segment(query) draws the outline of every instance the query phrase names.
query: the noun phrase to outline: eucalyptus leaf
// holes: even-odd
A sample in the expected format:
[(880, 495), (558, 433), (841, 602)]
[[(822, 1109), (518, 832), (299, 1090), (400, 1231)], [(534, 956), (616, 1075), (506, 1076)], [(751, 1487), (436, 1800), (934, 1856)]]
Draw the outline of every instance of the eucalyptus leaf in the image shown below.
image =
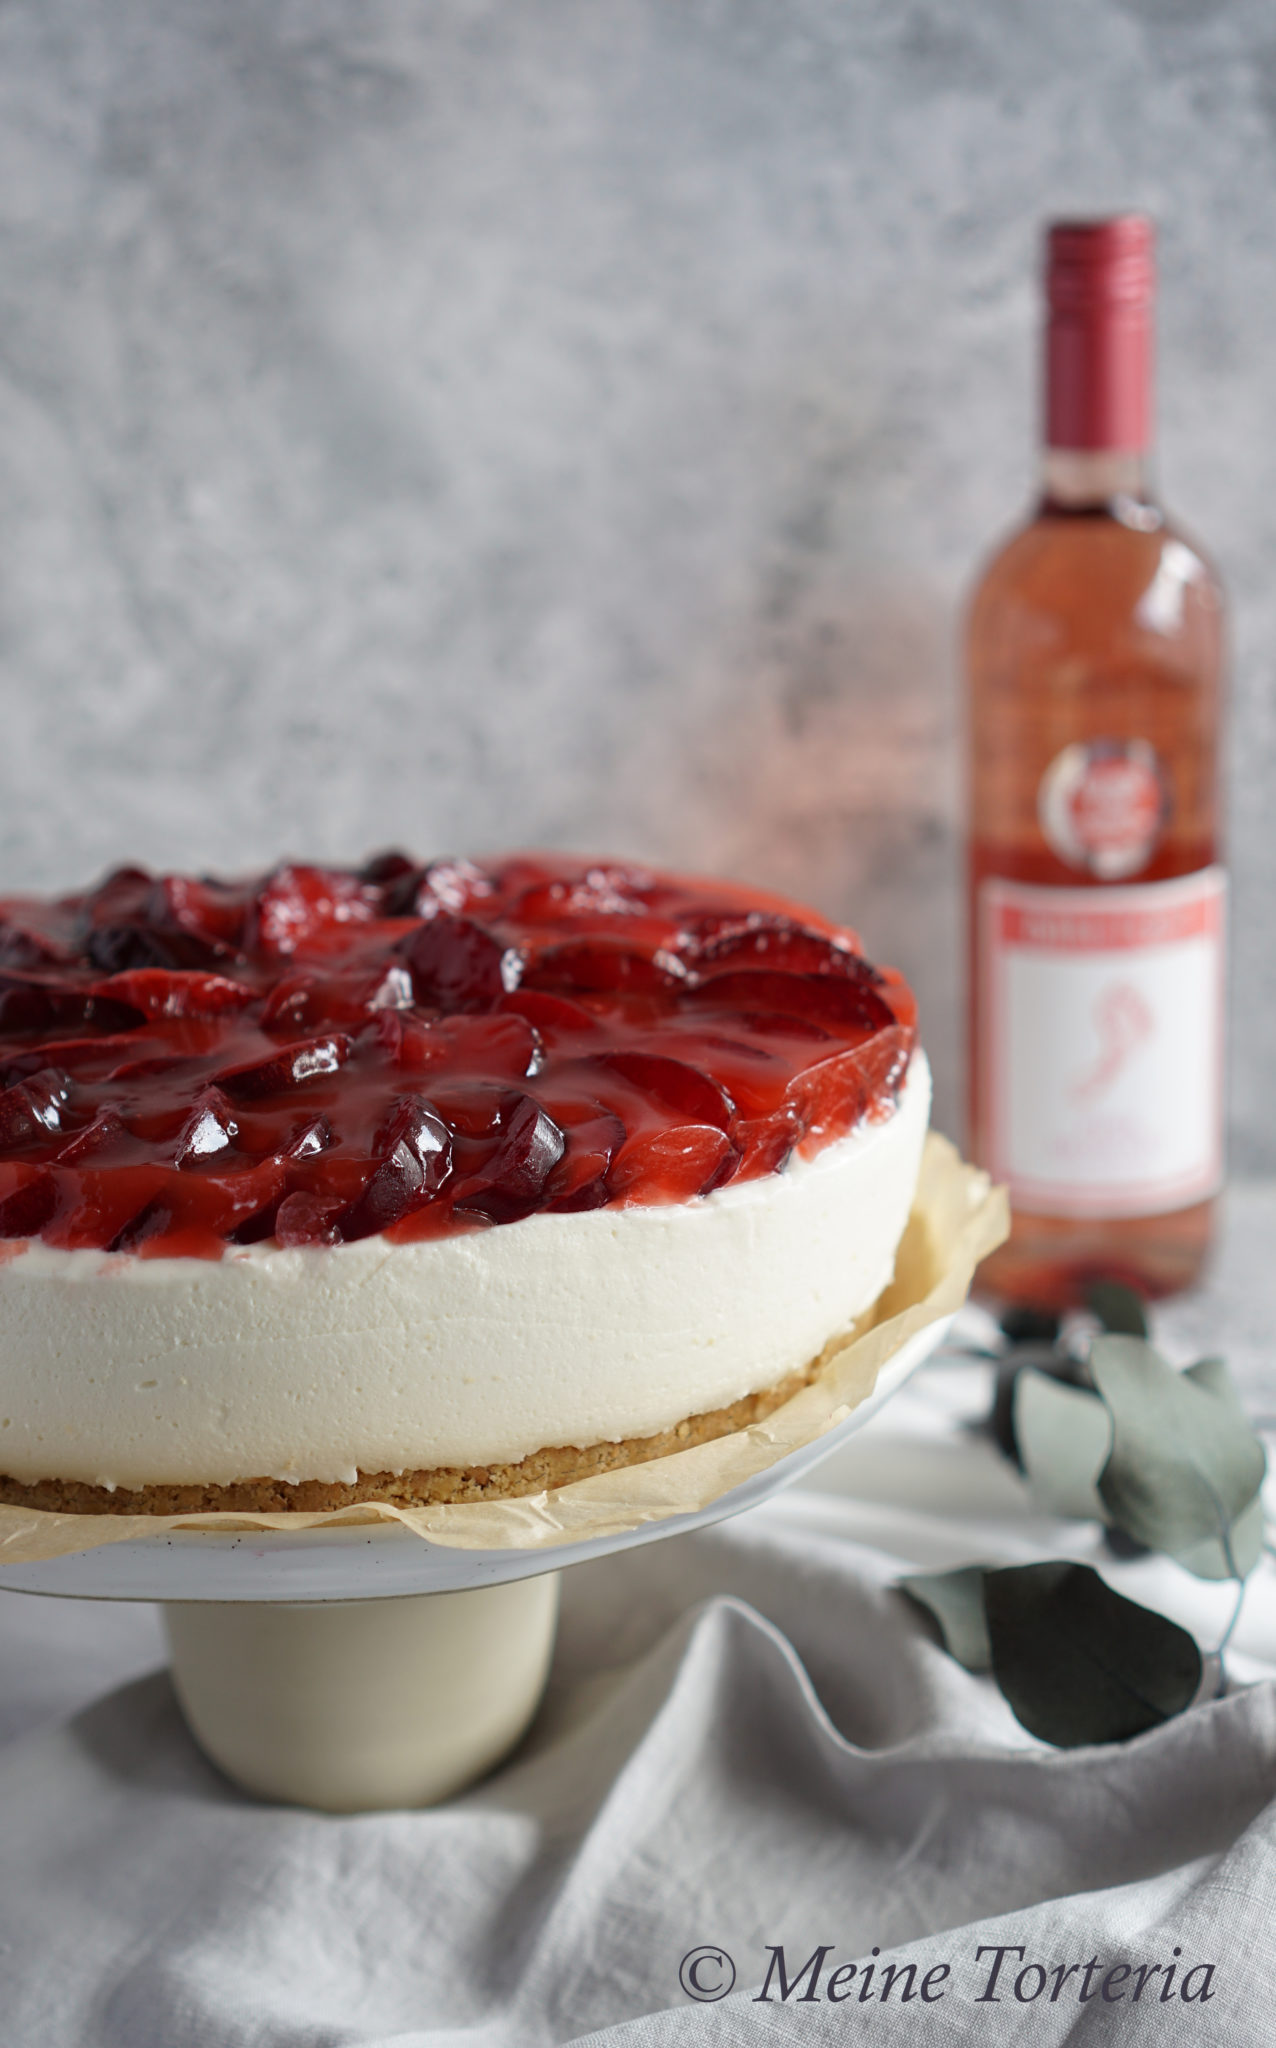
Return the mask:
[(1248, 1577), (1261, 1560), (1266, 1526), (1261, 1497), (1257, 1495), (1231, 1524), (1227, 1545), (1218, 1537), (1210, 1537), (1181, 1551), (1171, 1553), (1178, 1564), (1199, 1578), (1213, 1580)]
[(1208, 1394), (1223, 1402), (1249, 1427), (1248, 1417), (1232, 1376), (1224, 1360), (1219, 1357), (1206, 1357), (1187, 1367), (1183, 1375)]
[(1025, 1304), (1012, 1304), (1005, 1309), (1000, 1320), (1000, 1328), (1008, 1343), (1013, 1346), (1028, 1344), (1052, 1346), (1059, 1335), (1061, 1319), (1055, 1311)]
[(1099, 1481), (1099, 1492), (1113, 1520), (1143, 1544), (1181, 1558), (1212, 1538), (1221, 1542), (1258, 1492), (1266, 1469), (1263, 1448), (1235, 1400), (1170, 1367), (1149, 1344), (1132, 1336), (1106, 1335), (1094, 1339), (1089, 1370), (1113, 1420), (1112, 1452)]
[(1034, 1735), (1061, 1748), (1128, 1739), (1180, 1713), (1195, 1699), (1201, 1679), (1201, 1656), (1193, 1639), (1178, 1625), (1114, 1592), (1090, 1566), (1059, 1560), (985, 1572), (984, 1600), (994, 1676), (1017, 1719)]
[(1106, 1521), (1107, 1510), (1096, 1485), (1110, 1455), (1113, 1435), (1112, 1417), (1102, 1400), (1093, 1393), (1071, 1386), (1048, 1374), (1026, 1367), (1017, 1377), (1014, 1396), (1014, 1430), (1022, 1464), (1036, 1502), (1049, 1514)]
[(1026, 1370), (1032, 1369), (1068, 1385), (1089, 1387), (1089, 1375), (1081, 1361), (1050, 1345), (1032, 1340), (1015, 1345), (998, 1363), (990, 1425), (993, 1438), (1005, 1456), (1023, 1470), (1023, 1458), (1016, 1436), (1015, 1413), (1015, 1391), (1019, 1377)]
[(943, 1572), (910, 1575), (899, 1582), (900, 1590), (925, 1609), (938, 1624), (947, 1652), (970, 1672), (982, 1672), (990, 1669), (991, 1655), (984, 1611), (984, 1566), (974, 1565)]
[(1149, 1333), (1146, 1304), (1142, 1296), (1127, 1285), (1114, 1281), (1098, 1281), (1089, 1289), (1087, 1299), (1088, 1306), (1107, 1331), (1146, 1338)]

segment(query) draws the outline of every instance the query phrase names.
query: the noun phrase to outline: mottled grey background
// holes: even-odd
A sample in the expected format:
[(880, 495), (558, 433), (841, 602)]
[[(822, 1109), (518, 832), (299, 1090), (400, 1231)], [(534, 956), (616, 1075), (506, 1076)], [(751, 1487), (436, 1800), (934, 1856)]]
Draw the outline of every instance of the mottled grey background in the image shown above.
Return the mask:
[(1147, 205), (1163, 224), (1163, 471), (1170, 497), (1219, 558), (1235, 600), (1234, 846), (1239, 883), (1235, 1105), (1243, 1165), (1276, 1165), (1273, 628), (1276, 623), (1276, 14), (1256, 0), (516, 0), (9, 0), (0, 7), (0, 880), (67, 885), (117, 858), (238, 867), (288, 850), (349, 857), (396, 838), (424, 851), (542, 841), (641, 853), (777, 882), (849, 917), (920, 983), (946, 1120), (955, 1118), (957, 984), (953, 646), (961, 594), (980, 554), (1025, 499), (1034, 422), (1034, 274), (1038, 220), (1051, 212)]

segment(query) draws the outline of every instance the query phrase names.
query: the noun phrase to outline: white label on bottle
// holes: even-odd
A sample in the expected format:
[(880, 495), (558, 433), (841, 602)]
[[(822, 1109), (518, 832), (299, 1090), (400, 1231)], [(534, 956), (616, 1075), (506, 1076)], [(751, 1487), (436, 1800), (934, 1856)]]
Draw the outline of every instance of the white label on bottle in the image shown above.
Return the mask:
[(990, 1167), (1024, 1209), (1043, 1214), (1114, 1218), (1163, 1213), (1207, 1198), (1217, 1191), (1222, 1177), (1223, 983), (1226, 877), (1214, 867), (1179, 879), (1138, 885), (1066, 889), (988, 879), (979, 890), (980, 952), (985, 1017), (983, 1094), (988, 1110)]

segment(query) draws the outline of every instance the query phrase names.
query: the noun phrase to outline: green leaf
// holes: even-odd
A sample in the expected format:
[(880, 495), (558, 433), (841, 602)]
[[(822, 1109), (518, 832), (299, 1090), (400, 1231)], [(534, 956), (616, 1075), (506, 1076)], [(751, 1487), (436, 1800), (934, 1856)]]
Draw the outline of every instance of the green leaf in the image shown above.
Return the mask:
[(1178, 1625), (1114, 1592), (1090, 1566), (1062, 1561), (987, 1571), (984, 1583), (984, 1600), (994, 1676), (1016, 1717), (1033, 1735), (1062, 1748), (1128, 1739), (1180, 1713), (1195, 1697), (1201, 1680), (1201, 1656), (1193, 1639)]
[(1108, 1513), (1096, 1487), (1112, 1448), (1113, 1427), (1110, 1412), (1095, 1394), (1069, 1385), (1048, 1374), (1026, 1367), (1018, 1375), (1014, 1396), (1014, 1429), (1022, 1463), (1035, 1500), (1047, 1512), (1062, 1516), (1105, 1521)]
[(1257, 1495), (1231, 1524), (1227, 1546), (1217, 1537), (1211, 1537), (1182, 1551), (1171, 1553), (1175, 1562), (1199, 1578), (1214, 1580), (1248, 1577), (1261, 1559), (1266, 1527), (1261, 1496)]
[(900, 1590), (920, 1606), (938, 1623), (946, 1651), (968, 1671), (981, 1672), (990, 1669), (991, 1655), (985, 1618), (983, 1592), (985, 1567), (974, 1565), (943, 1572), (910, 1575), (899, 1582)]
[(1060, 1328), (1060, 1317), (1056, 1311), (1028, 1305), (1013, 1304), (1003, 1312), (1000, 1322), (1000, 1328), (1008, 1343), (1013, 1346), (1024, 1344), (1053, 1346), (1058, 1336)]
[(1234, 1381), (1224, 1360), (1218, 1357), (1206, 1357), (1185, 1368), (1183, 1376), (1212, 1396), (1227, 1405), (1236, 1417), (1249, 1428), (1249, 1420)]
[(1087, 1294), (1087, 1305), (1108, 1332), (1147, 1338), (1149, 1331), (1145, 1299), (1137, 1292), (1123, 1283), (1112, 1281), (1099, 1281), (1092, 1285)]
[(1116, 1524), (1149, 1547), (1183, 1558), (1211, 1539), (1223, 1543), (1239, 1515), (1254, 1501), (1265, 1472), (1265, 1451), (1232, 1394), (1224, 1390), (1216, 1362), (1208, 1362), (1204, 1377), (1174, 1371), (1146, 1342), (1130, 1336), (1108, 1335), (1094, 1339), (1089, 1370), (1113, 1420), (1112, 1450), (1097, 1489)]

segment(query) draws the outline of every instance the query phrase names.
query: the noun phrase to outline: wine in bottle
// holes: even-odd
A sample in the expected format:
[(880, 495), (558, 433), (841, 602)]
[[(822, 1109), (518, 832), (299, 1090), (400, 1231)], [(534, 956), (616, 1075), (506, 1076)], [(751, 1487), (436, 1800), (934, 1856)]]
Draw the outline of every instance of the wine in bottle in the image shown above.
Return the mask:
[(1219, 757), (1224, 611), (1215, 571), (1155, 501), (1147, 471), (1152, 405), (1153, 227), (1143, 215), (1053, 225), (1046, 243), (1045, 440), (1040, 499), (1030, 519), (991, 560), (974, 593), (967, 633), (970, 1139), (975, 1156), (1011, 1189), (1012, 1237), (985, 1265), (981, 1282), (1005, 1299), (1061, 1306), (1082, 1300), (1095, 1279), (1115, 1277), (1157, 1295), (1192, 1283), (1207, 1252), (1222, 1174), (1225, 880), (1219, 849)]

